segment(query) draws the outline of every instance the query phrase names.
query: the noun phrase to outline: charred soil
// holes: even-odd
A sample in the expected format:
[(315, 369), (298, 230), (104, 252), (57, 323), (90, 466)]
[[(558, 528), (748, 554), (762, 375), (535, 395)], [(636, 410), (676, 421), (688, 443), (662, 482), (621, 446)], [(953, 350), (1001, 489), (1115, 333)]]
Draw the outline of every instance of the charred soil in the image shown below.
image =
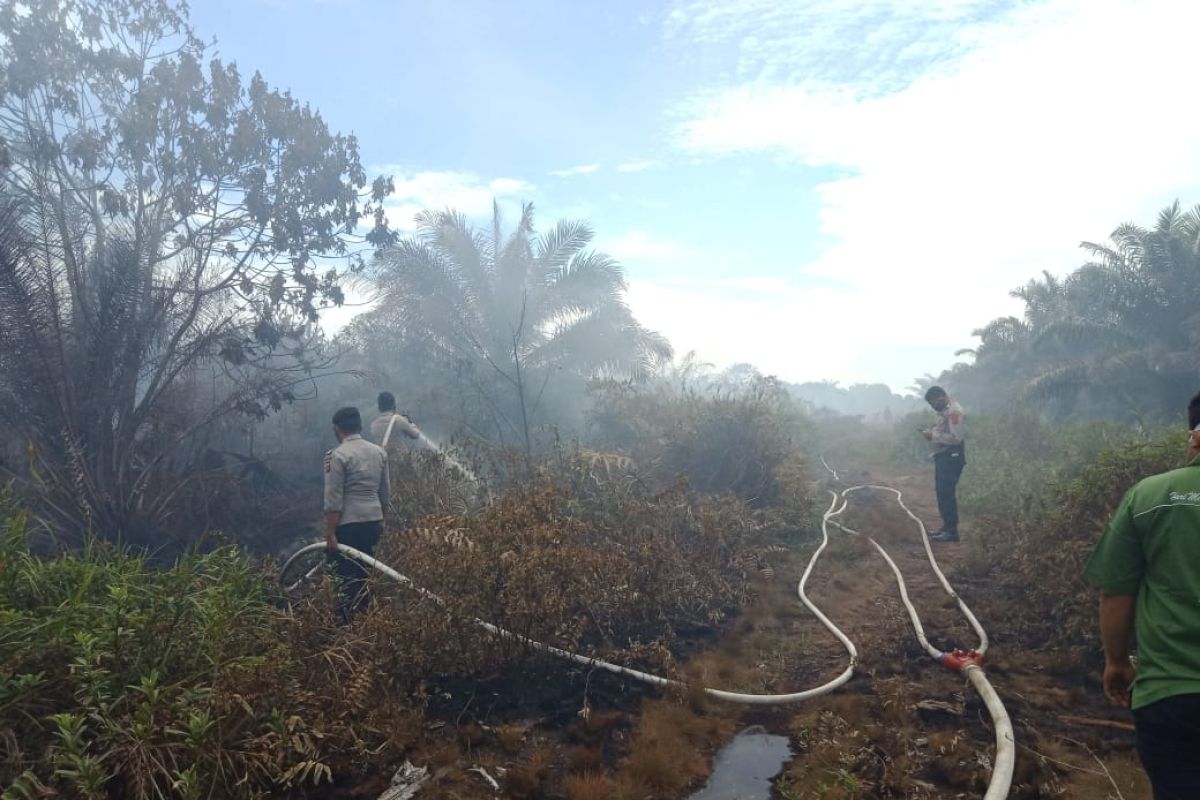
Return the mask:
[[(663, 693), (601, 673), (544, 661), (485, 677), (449, 679), (426, 684), (426, 732), (410, 760), (429, 766), (434, 776), (420, 798), (684, 798), (703, 784), (716, 751), (740, 728), (754, 724), (790, 737), (796, 754), (775, 782), (775, 798), (936, 798), (981, 796), (989, 783), (995, 736), (986, 709), (963, 677), (934, 663), (918, 646), (890, 570), (865, 539), (831, 528), (831, 541), (809, 583), (809, 596), (860, 648), (860, 664), (851, 683), (829, 696), (790, 706), (742, 707), (712, 701), (699, 692)], [(935, 545), (939, 565), (988, 632), (991, 643), (985, 668), (1014, 722), (1018, 752), (1012, 798), (1112, 798), (1148, 800), (1150, 793), (1137, 762), (1129, 714), (1106, 704), (1093, 665), (1066, 650), (1021, 651), (1015, 631), (1021, 615), (1038, 614), (1009, 583), (991, 574), (972, 545), (968, 518), (962, 545)], [(758, 562), (749, 601), (742, 613), (714, 627), (697, 627), (677, 642), (678, 676), (690, 684), (762, 693), (795, 691), (829, 681), (847, 666), (844, 649), (797, 600), (796, 585), (816, 543), (796, 549), (775, 548)], [(930, 569), (917, 528), (888, 493), (865, 491), (854, 494), (842, 523), (879, 541), (900, 567), (931, 643), (942, 649), (977, 647), (974, 633)], [(928, 524), (937, 520), (930, 474), (881, 467), (844, 473), (829, 489), (877, 482), (901, 489), (910, 508)], [(348, 796), (366, 796), (384, 787), (384, 777), (345, 790)]]

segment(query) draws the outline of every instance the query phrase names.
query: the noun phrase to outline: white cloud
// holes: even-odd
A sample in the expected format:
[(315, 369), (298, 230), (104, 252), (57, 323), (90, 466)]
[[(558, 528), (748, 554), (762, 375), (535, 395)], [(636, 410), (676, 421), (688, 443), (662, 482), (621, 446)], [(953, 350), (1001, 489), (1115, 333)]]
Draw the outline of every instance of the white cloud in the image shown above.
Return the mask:
[[(1178, 196), (1197, 202), (1200, 133), (1191, 104), (1180, 93), (1192, 68), (1193, 34), (1200, 22), (1200, 6), (1170, 2), (1087, 2), (1051, 0), (978, 25), (959, 25), (957, 38), (970, 47), (883, 92), (874, 72), (864, 83), (780, 79), (784, 55), (774, 50), (753, 79), (711, 91), (681, 107), (677, 145), (694, 157), (772, 153), (785, 163), (842, 167), (847, 175), (820, 186), (820, 230), (832, 243), (815, 262), (796, 267), (808, 275), (837, 278), (847, 290), (799, 289), (789, 294), (764, 293), (753, 307), (708, 308), (722, 318), (744, 316), (715, 347), (753, 351), (764, 327), (795, 343), (817, 334), (843, 363), (875, 361), (870, 352), (884, 344), (921, 353), (967, 345), (971, 329), (1016, 307), (1005, 293), (1047, 269), (1062, 273), (1083, 262), (1076, 246), (1080, 239), (1101, 239), (1122, 220), (1151, 222), (1157, 209)], [(656, 308), (707, 308), (704, 293), (660, 286), (641, 289)], [(921, 365), (900, 358), (880, 378), (901, 386), (913, 375), (947, 366), (949, 361)], [(661, 326), (668, 336), (711, 337), (706, 326), (677, 319)], [(800, 52), (794, 63), (806, 63), (812, 48)], [(798, 358), (822, 360), (826, 356), (808, 351)], [(979, 3), (956, 3), (950, 9), (976, 8)]]
[(806, 0), (797, 3), (776, 0), (673, 0), (665, 25), (667, 43), (701, 68), (707, 59), (717, 58), (719, 71), (738, 80), (779, 81), (812, 80), (854, 83), (859, 91), (868, 94), (901, 88), (932, 61), (951, 59), (970, 46), (969, 25), (997, 17), (1013, 5), (1007, 0)]
[(508, 177), (499, 177), (489, 180), (467, 171), (440, 171), (428, 170), (408, 172), (402, 168), (383, 166), (375, 171), (394, 175), (395, 190), (385, 203), (389, 225), (402, 232), (409, 232), (415, 229), (414, 217), (423, 210), (452, 208), (472, 218), (491, 214), (493, 200), (513, 200), (532, 193), (535, 187), (522, 179)]
[(558, 177), (568, 177), (578, 175), (584, 175), (594, 173), (600, 169), (600, 164), (587, 164), (551, 171), (551, 174)]
[(901, 391), (925, 370), (912, 367), (914, 354), (934, 364), (949, 363), (956, 346), (943, 343), (905, 340), (903, 322), (885, 327), (877, 321), (894, 316), (894, 307), (888, 296), (863, 294), (832, 285), (810, 286), (770, 276), (746, 276), (726, 280), (648, 279), (634, 278), (629, 281), (628, 302), (636, 318), (647, 327), (666, 334), (679, 354), (693, 350), (719, 368), (748, 361), (764, 372), (795, 382), (833, 378), (848, 384), (884, 382)]
[(597, 244), (599, 248), (627, 266), (640, 266), (647, 263), (676, 262), (696, 255), (694, 249), (678, 241), (661, 237), (639, 230), (634, 230), (617, 236), (607, 237)]
[(489, 182), (489, 187), (492, 192), (498, 195), (508, 195), (524, 193), (531, 191), (533, 187), (523, 180), (512, 178), (496, 178)]
[(659, 166), (659, 162), (654, 160), (639, 160), (621, 164), (617, 166), (617, 171), (623, 173), (630, 173), (639, 172)]

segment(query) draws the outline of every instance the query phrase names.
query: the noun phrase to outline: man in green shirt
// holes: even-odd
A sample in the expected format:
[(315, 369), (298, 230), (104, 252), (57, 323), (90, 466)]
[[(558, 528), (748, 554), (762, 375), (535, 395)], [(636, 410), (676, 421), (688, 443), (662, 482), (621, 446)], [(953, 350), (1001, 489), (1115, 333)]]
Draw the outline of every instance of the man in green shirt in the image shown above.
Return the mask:
[[(1133, 707), (1139, 755), (1151, 781), (1156, 800), (1193, 800), (1200, 797), (1200, 457), (1200, 397), (1198, 393), (1187, 406), (1190, 430), (1186, 466), (1142, 480), (1126, 494), (1086, 567), (1085, 578), (1102, 589), (1099, 617), (1106, 662), (1103, 678), (1105, 692), (1115, 703)], [(1137, 666), (1130, 659), (1130, 646), (1136, 628)]]

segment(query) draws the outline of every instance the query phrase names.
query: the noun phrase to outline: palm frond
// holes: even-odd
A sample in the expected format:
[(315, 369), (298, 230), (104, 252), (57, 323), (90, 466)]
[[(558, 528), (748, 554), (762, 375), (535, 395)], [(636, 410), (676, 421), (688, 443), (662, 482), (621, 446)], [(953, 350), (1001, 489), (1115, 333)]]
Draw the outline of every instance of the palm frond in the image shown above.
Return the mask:
[(1068, 356), (1081, 357), (1089, 353), (1110, 352), (1116, 349), (1126, 349), (1143, 343), (1138, 337), (1115, 325), (1080, 319), (1059, 320), (1042, 327), (1033, 340), (1034, 351), (1039, 353), (1058, 352)]
[[(533, 259), (531, 239), (533, 228), (533, 204), (523, 204), (521, 217), (515, 229), (502, 244), (499, 238), (495, 244), (497, 251), (495, 271), (496, 279), (496, 293), (499, 299), (498, 310), (508, 316), (519, 315), (529, 289)], [(498, 220), (496, 226), (496, 235), (500, 235)]]
[(1025, 384), (1021, 393), (1027, 400), (1040, 401), (1052, 399), (1070, 399), (1090, 385), (1090, 370), (1084, 362), (1073, 362), (1041, 373)]
[(593, 251), (586, 251), (577, 254), (567, 262), (546, 276), (546, 285), (542, 288), (539, 307), (535, 319), (538, 324), (548, 323), (560, 317), (592, 311), (609, 305), (621, 303), (626, 287), (623, 271), (617, 262), (605, 254)]
[(559, 220), (553, 229), (537, 238), (535, 256), (543, 274), (548, 275), (562, 268), (584, 248), (590, 243), (594, 235), (593, 228), (584, 220)]

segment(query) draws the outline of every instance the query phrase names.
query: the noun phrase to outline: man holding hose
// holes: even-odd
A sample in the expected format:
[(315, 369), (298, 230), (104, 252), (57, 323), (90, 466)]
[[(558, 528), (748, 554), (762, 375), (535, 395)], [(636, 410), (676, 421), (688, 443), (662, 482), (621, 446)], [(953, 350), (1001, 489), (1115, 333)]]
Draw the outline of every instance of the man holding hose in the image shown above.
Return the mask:
[(365, 607), (368, 597), (366, 590), (366, 567), (337, 551), (339, 542), (371, 556), (382, 534), (384, 513), (388, 506), (390, 493), (390, 480), (387, 455), (382, 448), (365, 440), (361, 434), (362, 422), (359, 410), (353, 406), (337, 409), (333, 417), (333, 426), (339, 445), (324, 456), (325, 483), (324, 502), (326, 543), (329, 557), (341, 583), (342, 614), (345, 619), (352, 612)]
[(383, 391), (378, 395), (377, 404), (380, 414), (371, 422), (371, 434), (375, 442), (386, 449), (389, 454), (420, 448), (421, 432), (406, 415), (397, 413), (395, 396), (390, 391)]
[[(1156, 800), (1193, 800), (1200, 797), (1200, 457), (1200, 397), (1198, 393), (1188, 404), (1189, 435), (1186, 466), (1146, 478), (1127, 492), (1086, 567), (1085, 577), (1101, 589), (1099, 625), (1105, 655), (1104, 690), (1113, 702), (1133, 709), (1138, 753), (1152, 784)], [(1136, 630), (1137, 666), (1129, 656)]]

